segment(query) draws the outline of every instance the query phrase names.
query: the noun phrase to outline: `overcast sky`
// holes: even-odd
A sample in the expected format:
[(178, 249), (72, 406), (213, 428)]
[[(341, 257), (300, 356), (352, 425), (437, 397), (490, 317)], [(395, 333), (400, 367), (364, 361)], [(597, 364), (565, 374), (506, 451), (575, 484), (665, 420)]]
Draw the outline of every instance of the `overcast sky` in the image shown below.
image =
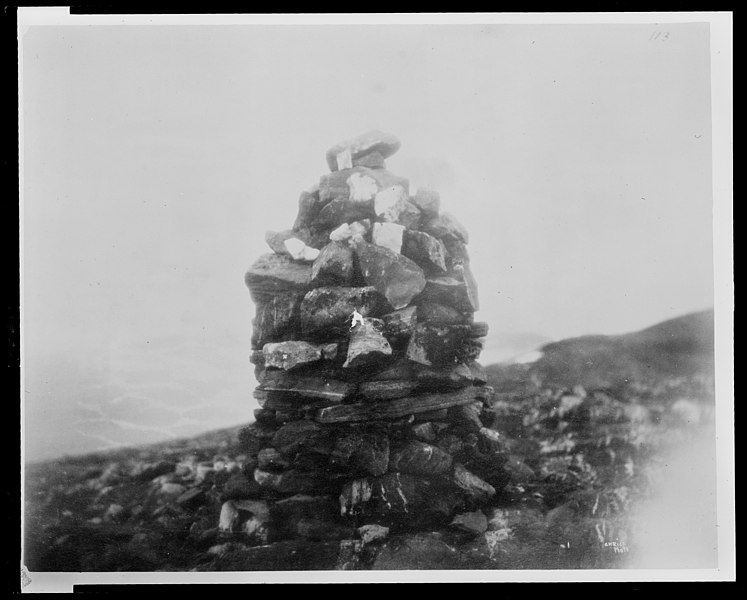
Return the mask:
[(590, 333), (622, 333), (713, 305), (710, 64), (708, 24), (657, 25), (116, 26), (32, 27), (22, 36), (23, 212), (24, 339), (27, 353), (113, 348), (165, 336), (237, 336), (248, 345), (254, 308), (242, 281), (245, 269), (265, 251), (264, 230), (290, 228), (295, 217), (298, 195), (326, 173), (325, 151), (334, 143), (374, 128), (397, 134), (403, 146), (387, 163), (390, 171), (441, 192), (442, 208), (456, 215), (470, 231), (472, 267), (479, 285), (482, 309), (477, 317), (490, 323), (491, 333), (530, 332), (556, 339)]

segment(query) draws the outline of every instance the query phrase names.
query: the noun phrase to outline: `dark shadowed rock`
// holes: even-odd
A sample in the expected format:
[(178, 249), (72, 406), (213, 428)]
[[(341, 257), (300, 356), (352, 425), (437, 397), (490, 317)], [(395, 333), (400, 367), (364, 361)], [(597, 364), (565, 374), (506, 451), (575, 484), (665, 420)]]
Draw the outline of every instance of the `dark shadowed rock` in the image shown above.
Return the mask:
[(391, 456), (390, 465), (390, 470), (406, 473), (426, 475), (436, 475), (446, 473), (451, 468), (452, 460), (450, 455), (436, 447), (426, 443), (417, 441), (412, 441), (406, 446)]
[(293, 226), (293, 231), (298, 231), (309, 228), (311, 224), (315, 219), (320, 211), (326, 203), (320, 200), (319, 189), (314, 192), (302, 192), (299, 198), (298, 205), (298, 211), (296, 219)]
[(272, 440), (272, 446), (286, 456), (291, 456), (302, 449), (310, 449), (320, 452), (330, 452), (333, 446), (330, 437), (329, 431), (314, 421), (304, 420), (292, 422), (282, 426), (275, 434)]
[(300, 308), (300, 317), (302, 328), (308, 335), (316, 333), (326, 337), (337, 334), (348, 332), (352, 322), (353, 313), (357, 311), (362, 317), (377, 316), (386, 311), (386, 303), (374, 287), (322, 287), (312, 290), (305, 295)]
[(223, 500), (254, 498), (260, 497), (262, 489), (253, 478), (251, 479), (243, 473), (236, 473), (231, 475), (224, 485), (221, 496)]
[(476, 535), (484, 533), (488, 528), (488, 522), (487, 518), (483, 512), (479, 510), (476, 511), (463, 513), (456, 516), (451, 522), (450, 527), (469, 534)]
[(471, 274), (468, 269), (458, 267), (462, 270), (454, 271), (453, 276), (447, 276), (428, 279), (420, 299), (421, 303), (430, 302), (447, 305), (463, 313), (473, 313), (479, 308), (476, 286), (472, 285), (474, 280), (470, 280)]
[(416, 327), (408, 343), (406, 355), (409, 360), (428, 366), (440, 366), (453, 365), (459, 361), (461, 348), (469, 336), (469, 327), (460, 325), (441, 326), (437, 325), (429, 325), (420, 323)]
[(414, 297), (422, 292), (426, 283), (422, 269), (409, 259), (388, 249), (364, 242), (356, 245), (355, 251), (359, 260), (362, 274), (368, 285), (372, 286), (387, 299), (394, 309), (399, 309), (406, 307)]
[(311, 265), (297, 263), (287, 256), (272, 253), (262, 255), (245, 274), (245, 282), (250, 291), (251, 297), (256, 303), (270, 302), (275, 295), (285, 292), (300, 292), (308, 289), (311, 279)]
[(352, 282), (354, 273), (353, 252), (349, 246), (340, 242), (331, 242), (322, 248), (319, 255), (312, 265), (311, 281), (313, 285), (321, 286), (328, 285), (336, 285), (347, 286)]
[(290, 465), (289, 461), (277, 450), (271, 447), (261, 449), (257, 457), (258, 463), (257, 465), (259, 469), (267, 471), (282, 471), (287, 469)]
[(337, 468), (348, 469), (352, 474), (365, 473), (375, 476), (381, 475), (386, 472), (389, 464), (390, 452), (389, 438), (381, 433), (352, 431), (339, 437), (335, 441), (335, 448), (331, 456), (331, 464)]
[(314, 221), (313, 225), (318, 228), (334, 229), (340, 226), (340, 225), (374, 217), (373, 201), (358, 201), (345, 197), (336, 197), (329, 202), (320, 212)]
[(300, 307), (304, 294), (296, 292), (289, 292), (276, 295), (264, 302), (258, 304), (256, 315), (253, 322), (252, 345), (256, 348), (260, 348), (269, 342), (278, 341), (285, 336), (291, 334), (297, 326)]
[(425, 232), (409, 230), (405, 232), (402, 247), (402, 254), (413, 260), (427, 272), (445, 273), (447, 268), (446, 263), (446, 249), (443, 242)]
[(466, 229), (454, 216), (447, 212), (444, 212), (430, 220), (422, 227), (424, 231), (442, 240), (449, 238), (457, 240), (465, 244), (469, 244), (469, 235)]
[(470, 472), (460, 464), (456, 463), (454, 467), (454, 471), (452, 477), (452, 482), (470, 499), (476, 502), (483, 502), (494, 496), (496, 492), (495, 488)]
[(461, 555), (454, 547), (446, 543), (441, 534), (432, 532), (397, 536), (393, 537), (384, 545), (374, 561), (371, 568), (375, 570), (437, 570), (460, 569), (468, 568)]
[(482, 403), (473, 403), (465, 405), (453, 407), (449, 409), (449, 419), (457, 428), (466, 433), (478, 433), (483, 427), (480, 417), (482, 407)]
[(327, 163), (331, 171), (336, 171), (338, 168), (338, 156), (342, 153), (348, 153), (350, 157), (351, 162), (373, 153), (377, 153), (383, 159), (387, 158), (393, 154), (400, 148), (401, 144), (399, 140), (393, 135), (376, 130), (372, 130), (354, 138), (337, 143), (328, 150), (326, 154)]
[(327, 485), (327, 481), (318, 473), (310, 473), (294, 470), (290, 470), (279, 473), (275, 473), (256, 469), (254, 473), (255, 480), (261, 487), (284, 495), (314, 492), (324, 490)]
[(384, 334), (384, 322), (378, 319), (364, 317), (352, 327), (350, 334), (346, 361), (342, 368), (354, 369), (382, 362), (392, 355), (392, 349)]
[(472, 385), (474, 383), (474, 377), (470, 369), (465, 364), (457, 364), (450, 366), (432, 367), (417, 363), (412, 363), (414, 375), (421, 388), (432, 390), (457, 389)]
[(203, 571), (290, 571), (333, 570), (338, 568), (338, 558), (340, 551), (340, 542), (336, 541), (317, 542), (301, 540), (288, 540), (265, 545), (238, 549), (234, 551), (221, 554), (214, 559), (200, 566), (198, 570)]
[(402, 338), (406, 338), (410, 336), (417, 322), (417, 307), (413, 306), (408, 307), (382, 316), (385, 326), (385, 333), (387, 337)]

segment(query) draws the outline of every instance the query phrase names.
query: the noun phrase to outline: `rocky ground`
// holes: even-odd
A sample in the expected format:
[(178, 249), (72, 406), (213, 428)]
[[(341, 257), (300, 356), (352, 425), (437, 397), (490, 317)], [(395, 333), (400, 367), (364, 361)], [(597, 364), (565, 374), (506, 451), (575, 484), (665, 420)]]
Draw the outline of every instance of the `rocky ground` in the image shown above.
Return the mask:
[[(532, 363), (489, 366), (489, 383), (495, 390), (493, 427), (501, 441), (509, 479), (487, 508), (465, 511), (450, 522), (416, 530), (405, 524), (388, 527), (341, 518), (338, 499), (295, 495), (269, 505), (252, 499), (254, 466), (241, 426), (189, 439), (27, 465), (25, 473), (25, 563), (30, 571), (205, 571), (372, 569), (531, 569), (625, 568), (643, 551), (632, 516), (651, 497), (671, 455), (713, 432), (714, 390), (710, 326), (712, 314), (706, 312), (627, 336), (582, 338), (548, 345), (542, 358)], [(712, 473), (693, 473), (708, 486)]]

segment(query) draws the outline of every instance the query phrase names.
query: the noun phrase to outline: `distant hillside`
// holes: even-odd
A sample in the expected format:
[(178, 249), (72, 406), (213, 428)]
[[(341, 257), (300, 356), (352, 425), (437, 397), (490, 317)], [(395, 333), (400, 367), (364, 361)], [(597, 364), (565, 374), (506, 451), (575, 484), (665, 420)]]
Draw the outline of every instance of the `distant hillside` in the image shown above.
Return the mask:
[(588, 389), (617, 390), (631, 386), (654, 387), (662, 382), (680, 378), (698, 378), (712, 381), (714, 365), (714, 345), (713, 310), (708, 310), (672, 319), (637, 332), (611, 336), (601, 335), (584, 336), (550, 343), (541, 347), (542, 357), (533, 363), (524, 365), (493, 365), (488, 368), (492, 383), (500, 390), (514, 390), (545, 386), (571, 387), (581, 385)]

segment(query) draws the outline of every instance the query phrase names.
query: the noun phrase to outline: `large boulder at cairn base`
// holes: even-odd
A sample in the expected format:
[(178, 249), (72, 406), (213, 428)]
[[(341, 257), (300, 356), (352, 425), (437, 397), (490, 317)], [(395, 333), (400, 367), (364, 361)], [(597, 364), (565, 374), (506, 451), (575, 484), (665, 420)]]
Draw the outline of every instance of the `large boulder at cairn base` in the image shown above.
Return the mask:
[(260, 256), (245, 274), (245, 282), (250, 291), (252, 299), (256, 302), (269, 302), (277, 295), (284, 292), (295, 292), (307, 290), (310, 285), (312, 268), (310, 264), (300, 264), (295, 262), (288, 256), (271, 253)]
[[(395, 153), (400, 148), (401, 143), (394, 135), (375, 130), (371, 130), (354, 138), (337, 143), (328, 150), (326, 154), (327, 163), (331, 171), (336, 171), (340, 168), (344, 168), (345, 161), (349, 160), (351, 165), (353, 160), (358, 160), (365, 156), (374, 152), (378, 154), (382, 161)], [(340, 154), (344, 155), (338, 159)]]
[(356, 244), (355, 251), (359, 261), (362, 274), (367, 284), (372, 286), (386, 298), (393, 308), (398, 309), (406, 307), (425, 288), (426, 282), (422, 269), (411, 260), (388, 249), (376, 245), (363, 242)]

